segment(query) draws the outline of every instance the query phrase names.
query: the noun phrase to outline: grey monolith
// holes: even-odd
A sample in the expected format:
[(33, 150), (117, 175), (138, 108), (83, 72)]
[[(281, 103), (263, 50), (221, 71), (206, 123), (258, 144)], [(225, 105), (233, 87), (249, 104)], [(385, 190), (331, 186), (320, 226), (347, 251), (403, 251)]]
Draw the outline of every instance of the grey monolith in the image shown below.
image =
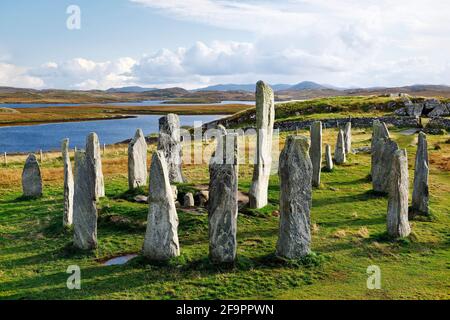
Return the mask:
[(69, 139), (64, 139), (61, 146), (63, 163), (64, 175), (64, 201), (63, 222), (63, 226), (67, 227), (73, 225), (73, 212), (74, 190), (74, 179), (70, 160), (69, 147)]
[(342, 129), (340, 129), (338, 133), (337, 140), (336, 144), (335, 149), (334, 159), (336, 164), (342, 164), (346, 162), (345, 144), (344, 139), (344, 133)]
[(97, 247), (97, 222), (96, 193), (96, 178), (95, 167), (88, 154), (84, 151), (76, 151), (75, 156), (74, 201), (73, 212), (74, 246), (80, 249), (86, 250), (90, 250)]
[(396, 150), (392, 160), (391, 173), (389, 177), (389, 192), (387, 218), (387, 230), (389, 235), (393, 237), (405, 237), (409, 235), (411, 231), (408, 219), (408, 200), (409, 192), (408, 169), (406, 150)]
[(415, 160), (414, 183), (414, 187), (412, 197), (412, 210), (413, 214), (426, 215), (430, 214), (429, 213), (429, 166), (427, 146), (427, 138), (425, 133), (420, 132), (418, 136), (418, 144), (416, 156)]
[(313, 170), (312, 185), (316, 187), (320, 186), (320, 181), (322, 162), (322, 124), (320, 121), (316, 121), (311, 125), (310, 130), (311, 145), (309, 153), (310, 153), (310, 158), (313, 166)]
[(147, 185), (148, 174), (147, 167), (147, 144), (142, 130), (138, 129), (135, 134), (134, 138), (130, 142), (128, 148), (128, 181), (129, 189), (134, 189), (143, 186)]
[(274, 94), (272, 89), (262, 81), (259, 81), (256, 86), (256, 123), (257, 135), (256, 158), (256, 162), (254, 168), (252, 182), (249, 192), (249, 204), (250, 208), (261, 208), (267, 205), (268, 201), (268, 188), (272, 162), (272, 139), (275, 115), (274, 104)]
[(182, 147), (180, 139), (180, 121), (178, 115), (174, 114), (169, 114), (159, 119), (159, 129), (158, 150), (162, 151), (165, 157), (168, 168), (169, 179), (171, 183), (180, 183), (185, 182), (182, 173)]
[(351, 122), (347, 122), (344, 129), (344, 139), (345, 153), (347, 154), (351, 153), (352, 147), (352, 139), (351, 126)]
[(310, 213), (312, 201), (312, 189), (311, 185), (313, 172), (313, 167), (309, 155), (310, 144), (309, 139), (303, 136), (288, 136), (285, 146), (280, 155), (279, 167), (280, 187), (280, 213), (279, 236), (277, 244), (276, 254), (281, 257), (291, 259), (297, 259), (307, 255), (310, 251), (310, 243), (311, 239), (310, 226)]
[(238, 204), (238, 157), (237, 134), (231, 133), (224, 136), (225, 140), (225, 144), (219, 144), (216, 150), (216, 154), (222, 154), (222, 159), (218, 160), (217, 156), (212, 158), (209, 167), (210, 174), (209, 195), (208, 209), (209, 231), (209, 250), (211, 260), (215, 263), (226, 263), (233, 262), (236, 256), (237, 242), (236, 238), (237, 228)]
[(332, 171), (334, 166), (333, 163), (332, 155), (331, 150), (331, 146), (328, 144), (326, 144), (325, 153), (325, 160), (326, 170), (328, 171)]
[(29, 154), (28, 158), (27, 158), (23, 169), (22, 176), (22, 183), (23, 195), (27, 197), (38, 197), (42, 196), (42, 178), (39, 163), (35, 155), (33, 154)]
[(93, 167), (95, 171), (95, 195), (97, 200), (100, 198), (105, 196), (105, 190), (103, 173), (102, 169), (101, 152), (99, 139), (96, 133), (92, 132), (87, 136), (86, 143), (86, 155), (91, 162)]
[(149, 207), (146, 233), (143, 248), (143, 255), (149, 259), (154, 260), (166, 260), (180, 255), (180, 249), (178, 237), (178, 219), (173, 192), (170, 184), (167, 163), (163, 151), (157, 151), (153, 153), (150, 170), (149, 195)]
[(391, 173), (391, 168), (394, 154), (399, 148), (396, 142), (389, 138), (387, 140), (380, 138), (373, 144), (372, 153), (372, 180), (373, 190), (377, 192), (387, 193), (389, 190), (389, 177)]

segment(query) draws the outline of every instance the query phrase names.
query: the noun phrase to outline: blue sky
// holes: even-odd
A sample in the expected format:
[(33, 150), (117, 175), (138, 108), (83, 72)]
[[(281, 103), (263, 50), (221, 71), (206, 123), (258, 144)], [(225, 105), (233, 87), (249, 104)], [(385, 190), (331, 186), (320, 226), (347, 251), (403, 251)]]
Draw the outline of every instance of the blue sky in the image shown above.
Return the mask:
[[(450, 4), (438, 0), (420, 1), (367, 0), (363, 1), (351, 0), (332, 1), (314, 0), (257, 1), (211, 0), (37, 0), (1, 0), (0, 5), (0, 86), (32, 87), (39, 88), (96, 89), (130, 85), (153, 87), (182, 86), (192, 88), (221, 83), (252, 83), (261, 78), (270, 82), (291, 83), (309, 80), (341, 86), (389, 86), (419, 83), (450, 84), (450, 23), (447, 14), (450, 10)], [(65, 11), (69, 5), (77, 5), (81, 10), (81, 30), (68, 30), (65, 23), (69, 16)]]

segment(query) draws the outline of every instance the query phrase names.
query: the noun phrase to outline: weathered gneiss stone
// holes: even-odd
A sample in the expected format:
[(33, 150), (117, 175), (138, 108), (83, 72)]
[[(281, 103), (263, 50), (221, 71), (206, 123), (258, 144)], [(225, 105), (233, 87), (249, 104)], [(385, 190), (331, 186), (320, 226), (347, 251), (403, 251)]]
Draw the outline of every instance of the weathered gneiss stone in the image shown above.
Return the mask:
[(22, 175), (22, 181), (23, 195), (27, 197), (38, 197), (42, 196), (42, 180), (40, 168), (39, 164), (35, 155), (31, 153), (26, 160), (23, 170)]
[(180, 254), (180, 248), (178, 238), (178, 218), (172, 189), (170, 183), (167, 165), (164, 153), (161, 151), (156, 151), (153, 155), (150, 170), (149, 197), (149, 208), (146, 233), (143, 248), (143, 255), (152, 260), (167, 260)]
[(344, 133), (344, 139), (345, 153), (348, 154), (352, 152), (352, 141), (351, 126), (351, 122), (347, 122), (345, 126)]
[(221, 153), (223, 157), (220, 162), (216, 158), (212, 158), (209, 167), (210, 175), (208, 212), (209, 228), (209, 250), (211, 260), (216, 263), (227, 263), (235, 261), (237, 244), (236, 238), (237, 228), (238, 204), (238, 159), (237, 134), (228, 134), (226, 137), (226, 143), (217, 147), (224, 149), (221, 151), (216, 149), (216, 153)]
[(74, 179), (70, 160), (69, 149), (69, 139), (64, 139), (61, 146), (62, 152), (62, 157), (64, 165), (64, 201), (63, 224), (65, 226), (71, 226), (73, 223), (73, 209), (74, 187)]
[(311, 161), (313, 166), (313, 170), (312, 185), (316, 187), (320, 186), (320, 179), (322, 163), (322, 122), (318, 121), (312, 124), (310, 128), (311, 145), (310, 152), (309, 150)]
[(429, 186), (428, 182), (429, 176), (429, 166), (427, 146), (427, 139), (425, 133), (420, 132), (418, 138), (418, 144), (416, 156), (415, 161), (414, 184), (412, 199), (412, 210), (413, 214), (429, 215), (429, 210), (428, 206), (429, 202)]
[(188, 192), (189, 193), (186, 193), (183, 200), (184, 200), (184, 204), (183, 202), (184, 207), (194, 207), (195, 203), (194, 202), (194, 197), (192, 193)]
[(288, 136), (285, 146), (280, 155), (279, 167), (280, 185), (280, 223), (276, 254), (281, 257), (291, 259), (297, 259), (307, 255), (310, 251), (310, 243), (311, 239), (310, 228), (310, 212), (312, 200), (312, 192), (311, 185), (313, 169), (309, 154), (310, 143), (307, 137), (300, 136)]
[(331, 152), (331, 146), (328, 144), (326, 144), (325, 153), (326, 170), (328, 171), (332, 171), (334, 166)]
[(396, 142), (389, 138), (389, 132), (385, 124), (378, 121), (374, 121), (371, 145), (371, 173), (373, 190), (377, 192), (387, 193), (389, 186), (389, 176), (391, 171), (392, 161), (394, 154), (399, 148)]
[(73, 213), (74, 241), (75, 247), (85, 250), (90, 250), (97, 247), (97, 219), (96, 196), (96, 177), (94, 164), (87, 153), (84, 151), (76, 151), (75, 156), (74, 202)]
[(159, 119), (159, 127), (158, 150), (162, 151), (164, 154), (168, 168), (169, 179), (171, 183), (179, 183), (186, 182), (182, 174), (182, 146), (180, 140), (180, 121), (178, 115), (174, 114), (169, 114)]
[(387, 230), (389, 235), (393, 237), (405, 237), (409, 235), (411, 231), (408, 219), (408, 197), (409, 193), (408, 168), (406, 150), (396, 150), (392, 160), (391, 173), (389, 180), (389, 192), (387, 218)]
[(128, 149), (128, 178), (129, 188), (132, 189), (147, 185), (148, 172), (147, 171), (147, 145), (144, 134), (141, 129), (138, 129), (134, 137), (129, 144)]
[(86, 155), (91, 163), (95, 171), (95, 195), (97, 200), (100, 198), (105, 196), (104, 177), (103, 177), (101, 156), (101, 152), (100, 145), (98, 137), (96, 133), (92, 132), (87, 136), (86, 143)]
[(274, 106), (274, 94), (272, 89), (262, 81), (259, 81), (256, 86), (256, 121), (257, 137), (256, 162), (254, 169), (252, 182), (249, 193), (249, 204), (250, 208), (261, 208), (267, 205), (268, 201), (268, 187), (272, 161), (272, 139), (275, 115)]
[(209, 191), (207, 190), (203, 190), (196, 192), (196, 194), (194, 196), (194, 201), (196, 205), (201, 206), (206, 206), (209, 200)]
[(338, 133), (336, 145), (335, 150), (334, 159), (336, 164), (342, 164), (346, 162), (345, 144), (344, 139), (344, 133), (342, 129), (340, 129)]

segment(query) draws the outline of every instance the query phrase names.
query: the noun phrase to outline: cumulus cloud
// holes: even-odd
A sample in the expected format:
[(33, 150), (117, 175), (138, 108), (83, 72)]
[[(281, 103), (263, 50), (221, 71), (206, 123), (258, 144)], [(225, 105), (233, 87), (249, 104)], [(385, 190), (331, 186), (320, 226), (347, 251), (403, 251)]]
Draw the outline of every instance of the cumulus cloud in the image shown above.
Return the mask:
[(31, 76), (27, 74), (27, 68), (17, 66), (12, 64), (4, 63), (0, 63), (0, 86), (6, 86), (28, 88), (38, 88), (43, 86), (44, 84), (43, 80), (37, 77)]

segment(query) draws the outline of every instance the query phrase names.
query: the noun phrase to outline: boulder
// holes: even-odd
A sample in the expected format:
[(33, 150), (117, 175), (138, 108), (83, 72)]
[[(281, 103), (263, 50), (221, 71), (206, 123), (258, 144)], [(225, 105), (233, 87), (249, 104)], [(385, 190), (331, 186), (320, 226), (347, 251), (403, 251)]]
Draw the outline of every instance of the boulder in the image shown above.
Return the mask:
[(192, 193), (190, 192), (189, 192), (184, 195), (184, 204), (183, 202), (184, 207), (194, 207), (195, 205), (194, 201), (194, 197)]

